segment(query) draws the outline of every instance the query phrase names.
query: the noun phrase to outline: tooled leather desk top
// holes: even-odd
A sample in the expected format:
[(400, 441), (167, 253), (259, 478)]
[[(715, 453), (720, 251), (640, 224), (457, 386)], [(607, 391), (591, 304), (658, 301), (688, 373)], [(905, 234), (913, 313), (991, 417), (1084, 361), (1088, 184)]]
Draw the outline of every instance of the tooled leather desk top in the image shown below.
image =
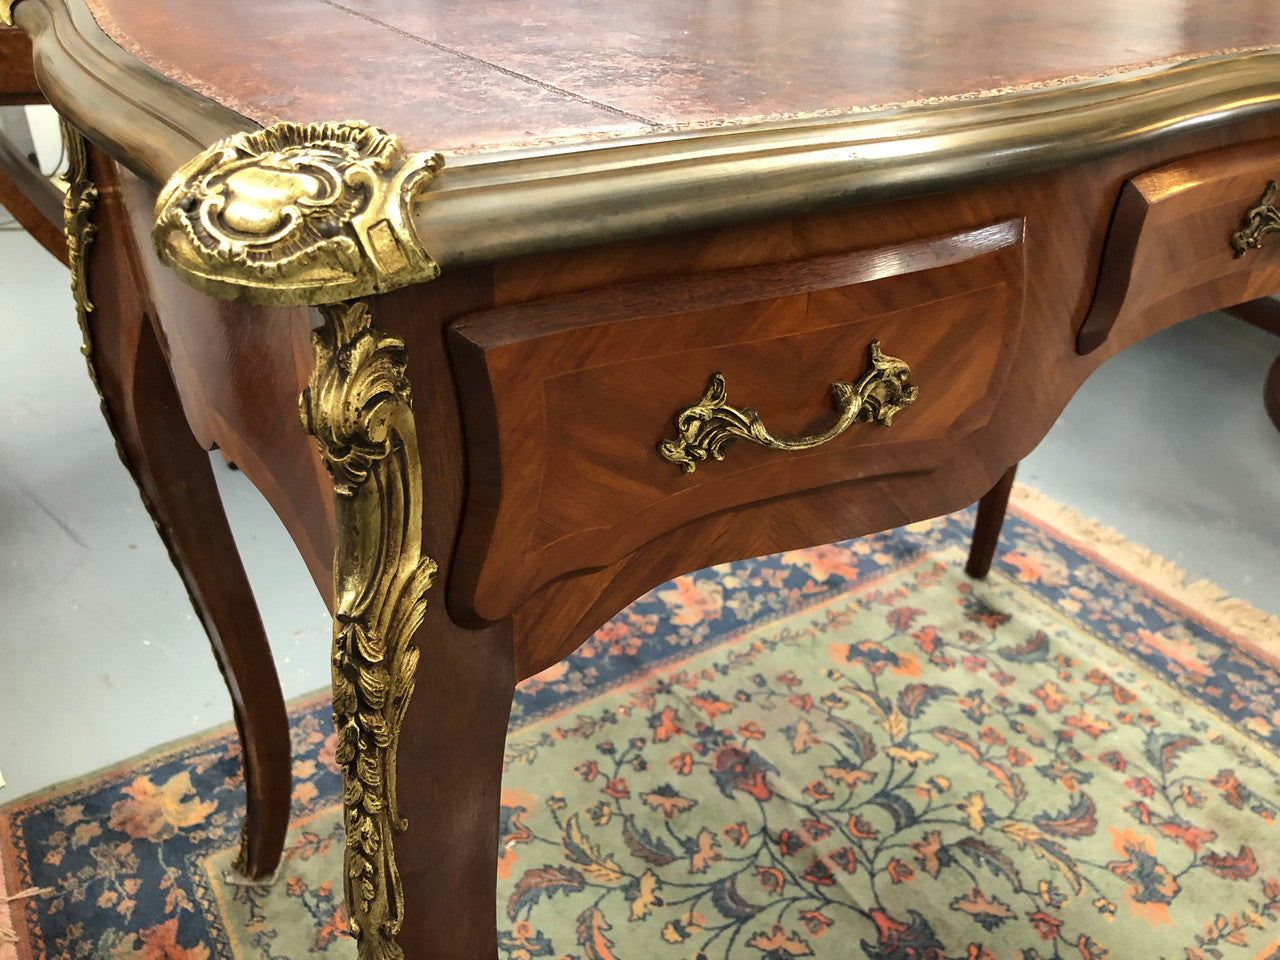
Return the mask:
[(1070, 0), (654, 0), (624, 4), (602, 0), (478, 2), (474, 0), (273, 0), (269, 3), (195, 0), (88, 0), (97, 21), (112, 39), (156, 70), (263, 125), (276, 120), (361, 119), (396, 132), (410, 149), (465, 153), (487, 148), (639, 134), (676, 127), (708, 127), (764, 119), (793, 118), (1105, 76), (1210, 53), (1280, 45), (1280, 5), (1271, 0)]

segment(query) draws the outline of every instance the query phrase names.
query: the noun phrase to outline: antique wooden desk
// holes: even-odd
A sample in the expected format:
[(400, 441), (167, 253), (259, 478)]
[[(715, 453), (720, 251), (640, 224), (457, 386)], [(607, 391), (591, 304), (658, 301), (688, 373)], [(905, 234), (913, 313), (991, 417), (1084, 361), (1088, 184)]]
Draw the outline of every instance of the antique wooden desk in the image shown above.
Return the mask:
[[(216, 563), (234, 554), (201, 542), (202, 516), (218, 526), (192, 458), (167, 444), (178, 403), (197, 441), (232, 458), (278, 510), (333, 609), (335, 714), (346, 781), (348, 903), (364, 957), (492, 957), (500, 759), (512, 684), (563, 657), (617, 609), (666, 577), (718, 562), (853, 536), (951, 510), (975, 499), (1037, 443), (1087, 374), (1125, 345), (1184, 318), (1280, 291), (1280, 25), (1273, 0), (1158, 0), (1058, 2), (799, 0), (710, 3), (474, 3), (307, 0), (210, 4), (193, 0), (5, 0), (0, 8), (31, 36), (43, 93), (93, 146), (76, 161), (67, 225), (78, 299), (108, 412), (170, 531), (208, 623), (239, 649)], [(247, 757), (251, 779), (282, 763), (278, 747)]]

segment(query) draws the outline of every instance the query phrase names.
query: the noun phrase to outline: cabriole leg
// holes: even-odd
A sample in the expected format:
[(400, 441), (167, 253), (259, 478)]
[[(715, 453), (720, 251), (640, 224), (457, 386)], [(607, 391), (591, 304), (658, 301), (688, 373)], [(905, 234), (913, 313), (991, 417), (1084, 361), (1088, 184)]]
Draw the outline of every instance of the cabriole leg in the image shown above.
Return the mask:
[(974, 532), (966, 568), (968, 575), (977, 579), (985, 578), (989, 573), (1005, 516), (1009, 497), (1016, 473), (1017, 463), (1000, 478), (995, 485), (979, 502)]
[(96, 151), (90, 152), (77, 132), (65, 129), (71, 162), (66, 224), (73, 289), (85, 341), (84, 352), (122, 461), (127, 467), (183, 581), (228, 686), (241, 742), (248, 809), (237, 868), (252, 879), (271, 877), (279, 863), (288, 822), (291, 793), (291, 749), (286, 712), (267, 638), (224, 512), (208, 456), (190, 433), (161, 347), (148, 316), (149, 307), (110, 161)]

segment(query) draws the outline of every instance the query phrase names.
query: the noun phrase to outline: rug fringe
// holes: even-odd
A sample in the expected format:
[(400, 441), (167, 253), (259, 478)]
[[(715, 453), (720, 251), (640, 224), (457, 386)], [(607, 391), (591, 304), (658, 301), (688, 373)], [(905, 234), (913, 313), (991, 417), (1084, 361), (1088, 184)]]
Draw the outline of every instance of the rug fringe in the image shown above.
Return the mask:
[(8, 903), (45, 896), (51, 896), (56, 892), (55, 888), (49, 887), (43, 888), (30, 888), (9, 896), (3, 898), (3, 902)]
[[(0, 903), (6, 907), (6, 918), (8, 914), (7, 905), (13, 903), (38, 897), (51, 896), (56, 893), (55, 888), (49, 887), (42, 888), (29, 888), (12, 895), (0, 896)], [(15, 930), (8, 922), (0, 923), (0, 947), (16, 945), (20, 942)], [(0, 886), (0, 894), (5, 893)], [(6, 951), (6, 956), (11, 955)]]
[(1155, 589), (1210, 618), (1241, 639), (1259, 646), (1272, 655), (1280, 654), (1280, 618), (1260, 610), (1205, 579), (1188, 581), (1188, 574), (1171, 561), (1126, 538), (1114, 529), (1046, 496), (1034, 488), (1018, 483), (1013, 488), (1009, 503), (1015, 508), (1051, 525), (1115, 565), (1134, 571)]

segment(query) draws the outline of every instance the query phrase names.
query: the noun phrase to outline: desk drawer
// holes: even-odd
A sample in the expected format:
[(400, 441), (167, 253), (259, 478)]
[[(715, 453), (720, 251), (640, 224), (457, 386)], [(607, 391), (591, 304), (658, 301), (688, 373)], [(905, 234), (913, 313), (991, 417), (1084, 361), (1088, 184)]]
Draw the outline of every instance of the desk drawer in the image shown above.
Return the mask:
[[(870, 476), (921, 469), (931, 445), (973, 432), (989, 420), (1010, 362), (1023, 314), (1023, 221), (1011, 220), (957, 234), (893, 247), (595, 290), (481, 313), (455, 321), (450, 338), (466, 420), (469, 460), (466, 543), (481, 545), (454, 565), (475, 584), (450, 598), (485, 619), (501, 617), (538, 586), (563, 574), (612, 562), (658, 534), (697, 518), (741, 505)], [(725, 445), (722, 460), (689, 457), (683, 466), (661, 455), (661, 445), (678, 440), (676, 415), (703, 400), (713, 373), (722, 377), (724, 402), (741, 412), (753, 407), (772, 436), (788, 438), (835, 433), (842, 396), (868, 370), (872, 340), (911, 368), (908, 383), (919, 395), (887, 425), (856, 421), (827, 442), (802, 450), (770, 449), (742, 439)]]
[[(1123, 187), (1107, 234), (1095, 296), (1078, 336), (1078, 351), (1088, 353), (1107, 340), (1113, 329), (1122, 332), (1146, 311), (1169, 305), (1168, 313), (1183, 317), (1219, 309), (1280, 291), (1280, 232), (1267, 232), (1268, 218), (1261, 202), (1270, 183), (1280, 182), (1280, 141), (1272, 141), (1198, 155), (1132, 177)], [(1245, 215), (1255, 208), (1253, 241), (1246, 245)], [(1152, 331), (1143, 327), (1124, 342)], [(1280, 198), (1272, 197), (1272, 209), (1280, 208)]]

